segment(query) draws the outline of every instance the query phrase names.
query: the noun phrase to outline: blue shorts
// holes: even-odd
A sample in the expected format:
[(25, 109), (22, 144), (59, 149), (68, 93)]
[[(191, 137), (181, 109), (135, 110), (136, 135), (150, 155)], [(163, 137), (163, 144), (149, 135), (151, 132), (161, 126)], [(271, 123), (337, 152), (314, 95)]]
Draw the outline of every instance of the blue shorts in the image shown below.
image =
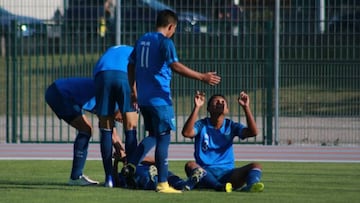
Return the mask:
[(144, 120), (145, 131), (149, 131), (150, 134), (155, 135), (160, 135), (164, 133), (166, 133), (172, 130), (175, 130), (175, 123), (174, 110), (172, 106), (168, 105), (164, 106), (140, 106), (140, 110)]
[[(206, 167), (202, 167), (206, 170), (207, 174), (212, 174), (220, 183), (224, 184), (230, 181), (231, 176), (234, 169), (215, 168)], [(210, 188), (210, 186), (206, 184), (206, 182), (202, 179), (199, 183), (197, 187), (202, 188)]]
[(148, 190), (154, 190), (156, 189), (157, 181), (157, 177), (155, 181), (152, 181), (151, 178), (149, 171), (150, 166), (148, 165), (138, 165), (136, 168), (135, 178), (137, 186), (141, 189)]
[(45, 99), (47, 103), (60, 120), (61, 119), (68, 123), (72, 121), (77, 117), (83, 115), (82, 107), (74, 103), (71, 99), (67, 98), (66, 98), (61, 94), (56, 85), (57, 84), (51, 84), (47, 89), (45, 95)]
[(128, 112), (132, 112), (134, 111), (131, 105), (131, 101), (130, 96), (131, 92), (130, 87), (128, 81), (128, 76), (126, 72), (120, 71), (103, 71), (98, 73), (95, 77), (95, 85), (96, 91), (95, 89), (96, 105), (96, 112), (98, 116), (110, 116), (114, 115), (116, 104), (118, 105), (119, 109), (122, 113)]

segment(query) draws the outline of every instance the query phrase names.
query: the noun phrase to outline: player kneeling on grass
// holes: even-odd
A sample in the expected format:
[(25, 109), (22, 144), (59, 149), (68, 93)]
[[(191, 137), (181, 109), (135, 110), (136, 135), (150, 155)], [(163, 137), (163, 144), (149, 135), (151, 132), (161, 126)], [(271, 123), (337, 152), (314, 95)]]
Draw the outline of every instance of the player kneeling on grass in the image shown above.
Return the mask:
[(183, 136), (187, 138), (195, 138), (195, 150), (194, 155), (195, 161), (188, 162), (185, 166), (185, 170), (188, 176), (193, 176), (200, 173), (202, 178), (196, 186), (202, 188), (212, 188), (218, 191), (230, 192), (236, 189), (241, 189), (241, 191), (262, 192), (264, 188), (264, 184), (260, 182), (262, 171), (260, 163), (251, 163), (239, 168), (235, 168), (235, 161), (233, 149), (233, 140), (236, 135), (241, 139), (257, 136), (258, 132), (254, 118), (250, 109), (250, 102), (249, 97), (245, 92), (241, 92), (238, 101), (239, 105), (243, 108), (247, 122), (247, 126), (229, 119), (225, 117), (229, 112), (227, 99), (222, 95), (217, 94), (210, 97), (207, 104), (207, 110), (211, 116), (197, 120), (199, 111), (205, 102), (205, 94), (197, 91), (194, 100), (194, 107), (182, 130)]

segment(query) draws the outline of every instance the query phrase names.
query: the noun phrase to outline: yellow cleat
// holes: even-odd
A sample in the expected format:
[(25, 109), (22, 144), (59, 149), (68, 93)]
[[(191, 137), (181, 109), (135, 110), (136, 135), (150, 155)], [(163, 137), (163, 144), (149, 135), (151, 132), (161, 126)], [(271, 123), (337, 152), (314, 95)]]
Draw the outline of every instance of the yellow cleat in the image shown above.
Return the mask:
[(168, 182), (161, 182), (163, 183), (158, 183), (157, 187), (156, 188), (156, 192), (163, 193), (176, 193), (178, 194), (183, 192), (181, 190), (177, 190), (170, 186), (169, 186)]
[(225, 184), (225, 189), (224, 187), (225, 191), (225, 192), (229, 193), (232, 192), (233, 188), (231, 183), (229, 182)]
[(255, 183), (251, 186), (250, 191), (251, 192), (262, 192), (264, 189), (264, 184), (260, 182), (256, 182), (258, 183)]

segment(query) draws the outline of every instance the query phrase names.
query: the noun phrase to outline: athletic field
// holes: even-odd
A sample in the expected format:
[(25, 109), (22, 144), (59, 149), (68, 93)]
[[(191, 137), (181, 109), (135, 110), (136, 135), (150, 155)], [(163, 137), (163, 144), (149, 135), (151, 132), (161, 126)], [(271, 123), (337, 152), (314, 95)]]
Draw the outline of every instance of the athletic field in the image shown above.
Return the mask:
[[(235, 191), (231, 193), (223, 193), (210, 190), (196, 190), (179, 194), (160, 194), (153, 191), (145, 191), (114, 188), (105, 188), (101, 186), (81, 187), (68, 186), (67, 182), (70, 173), (72, 152), (72, 145), (68, 144), (0, 144), (0, 202), (32, 202), (36, 203), (47, 202), (77, 203), (104, 202), (142, 202), (170, 203), (175, 202), (235, 202), (239, 203), (244, 202), (290, 202), (325, 202), (360, 202), (360, 148), (324, 147), (279, 147), (244, 145), (236, 146), (235, 151), (238, 159), (237, 166), (241, 166), (247, 163), (252, 159), (260, 162), (263, 167), (263, 181), (266, 189), (261, 193), (246, 193)], [(191, 158), (191, 145), (172, 145), (170, 149), (170, 170), (185, 178), (183, 167), (186, 159)], [(84, 173), (94, 179), (103, 181), (103, 173), (102, 164), (100, 160), (98, 144), (90, 144), (89, 159), (86, 165)]]

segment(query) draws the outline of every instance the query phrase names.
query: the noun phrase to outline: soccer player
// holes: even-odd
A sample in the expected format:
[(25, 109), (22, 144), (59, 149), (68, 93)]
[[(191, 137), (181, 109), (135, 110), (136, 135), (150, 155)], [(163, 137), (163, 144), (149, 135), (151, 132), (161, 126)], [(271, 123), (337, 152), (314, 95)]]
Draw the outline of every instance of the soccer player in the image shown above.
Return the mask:
[(130, 56), (128, 67), (129, 83), (132, 90), (133, 102), (138, 105), (142, 114), (144, 120), (145, 130), (148, 131), (148, 135), (139, 145), (132, 159), (128, 159), (129, 164), (123, 168), (123, 174), (130, 179), (135, 172), (135, 167), (149, 150), (156, 144), (155, 155), (155, 161), (159, 174), (159, 182), (156, 189), (157, 192), (168, 193), (180, 193), (181, 191), (176, 190), (169, 186), (167, 179), (168, 169), (168, 149), (170, 142), (170, 132), (175, 129), (175, 119), (171, 96), (170, 85), (173, 71), (183, 76), (202, 81), (211, 85), (215, 85), (219, 83), (221, 79), (215, 72), (200, 73), (191, 69), (179, 62), (173, 41), (170, 39), (175, 32), (178, 20), (177, 14), (170, 10), (163, 10), (158, 13), (156, 21), (156, 31), (146, 33), (138, 39)]
[[(155, 190), (158, 182), (158, 174), (154, 158), (147, 156), (143, 160), (140, 164), (136, 166), (136, 170), (133, 181), (132, 185), (127, 185), (126, 178), (122, 174), (118, 172), (118, 163), (121, 161), (116, 159), (115, 158), (113, 168), (114, 186), (117, 187), (132, 189)], [(178, 190), (186, 190), (188, 191), (194, 188), (195, 185), (200, 181), (204, 174), (199, 172), (195, 175), (190, 177), (186, 180), (184, 180), (172, 172), (168, 171), (167, 179), (170, 186)]]
[[(77, 130), (77, 135), (74, 142), (73, 149), (73, 158), (71, 174), (68, 184), (71, 185), (77, 185), (81, 186), (99, 184), (99, 182), (92, 180), (82, 173), (86, 161), (89, 141), (92, 135), (92, 126), (85, 114), (83, 110), (86, 110), (92, 113), (94, 104), (90, 104), (91, 98), (95, 97), (95, 88), (93, 78), (74, 78), (61, 78), (54, 81), (47, 89), (45, 93), (45, 99), (47, 103), (59, 119), (63, 120)], [(121, 141), (115, 137), (118, 137), (115, 130), (113, 135), (115, 150), (122, 159), (125, 155)], [(118, 113), (115, 114), (115, 120), (121, 121), (121, 115)], [(83, 107), (85, 105), (88, 107)]]
[(227, 99), (222, 95), (217, 94), (210, 97), (207, 104), (207, 110), (210, 116), (197, 120), (200, 109), (204, 104), (205, 100), (205, 94), (197, 91), (194, 100), (194, 107), (182, 130), (183, 136), (187, 138), (195, 138), (194, 146), (195, 148), (194, 154), (195, 162), (188, 162), (186, 165), (186, 173), (190, 174), (192, 168), (198, 168), (200, 167), (206, 171), (206, 174), (198, 184), (199, 187), (203, 187), (212, 188), (219, 191), (231, 192), (232, 190), (241, 188), (242, 191), (261, 192), (264, 188), (264, 184), (260, 182), (262, 171), (260, 163), (251, 163), (245, 166), (239, 168), (235, 168), (235, 160), (233, 150), (233, 140), (236, 135), (241, 139), (257, 136), (258, 132), (255, 120), (250, 109), (250, 101), (249, 97), (245, 92), (241, 92), (238, 98), (238, 102), (244, 111), (248, 126), (231, 120), (225, 117), (229, 112)]
[(123, 122), (125, 130), (125, 150), (128, 158), (131, 158), (132, 155), (137, 146), (136, 129), (137, 128), (138, 114), (134, 108), (132, 108), (130, 98), (130, 89), (128, 79), (127, 70), (128, 58), (133, 48), (133, 47), (125, 45), (117, 45), (109, 48), (99, 59), (94, 68), (93, 73), (95, 84), (96, 106), (96, 113), (99, 119), (99, 127), (101, 135), (100, 140), (100, 145), (103, 164), (105, 175), (105, 187), (113, 187), (112, 170), (112, 131), (114, 127), (114, 111), (117, 104), (122, 115), (124, 122)]

